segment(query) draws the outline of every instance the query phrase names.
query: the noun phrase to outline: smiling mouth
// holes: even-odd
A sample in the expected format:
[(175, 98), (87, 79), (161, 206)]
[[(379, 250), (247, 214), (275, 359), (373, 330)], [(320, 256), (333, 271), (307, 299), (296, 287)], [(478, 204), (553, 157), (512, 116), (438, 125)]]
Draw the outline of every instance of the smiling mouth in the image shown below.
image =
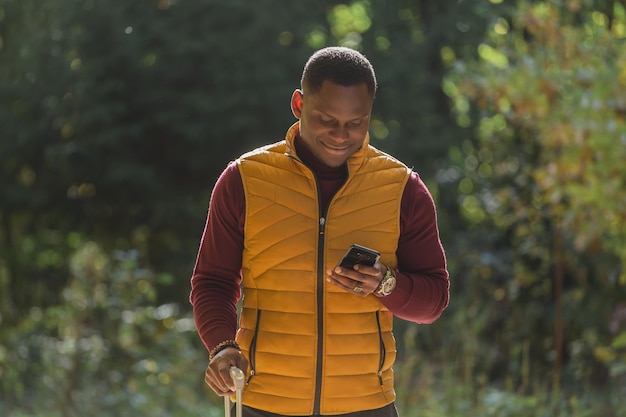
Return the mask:
[(332, 146), (325, 143), (324, 144), (325, 149), (331, 153), (338, 154), (343, 154), (347, 152), (350, 148), (350, 146)]

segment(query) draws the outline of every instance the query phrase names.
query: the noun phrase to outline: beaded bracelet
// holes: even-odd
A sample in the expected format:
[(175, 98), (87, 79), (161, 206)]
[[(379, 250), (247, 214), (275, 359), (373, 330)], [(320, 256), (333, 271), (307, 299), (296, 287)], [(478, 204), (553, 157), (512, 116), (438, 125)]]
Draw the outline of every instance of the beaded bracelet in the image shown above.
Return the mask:
[(217, 345), (212, 351), (211, 349), (209, 356), (209, 360), (211, 360), (220, 352), (225, 349), (229, 347), (233, 347), (239, 350), (241, 350), (240, 346), (238, 344), (235, 340), (225, 340)]

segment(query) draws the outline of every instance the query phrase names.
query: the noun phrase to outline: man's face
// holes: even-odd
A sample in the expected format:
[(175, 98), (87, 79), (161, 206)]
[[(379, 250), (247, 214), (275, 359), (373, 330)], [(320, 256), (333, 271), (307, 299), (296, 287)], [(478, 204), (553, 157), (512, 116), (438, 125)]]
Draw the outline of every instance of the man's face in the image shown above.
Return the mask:
[(362, 147), (368, 130), (373, 102), (373, 98), (370, 94), (365, 83), (347, 87), (324, 81), (320, 90), (315, 93), (304, 91), (296, 90), (292, 97), (292, 110), (294, 114), (300, 121), (300, 135), (308, 149), (321, 161), (327, 165), (333, 167), (341, 166), (355, 152)]

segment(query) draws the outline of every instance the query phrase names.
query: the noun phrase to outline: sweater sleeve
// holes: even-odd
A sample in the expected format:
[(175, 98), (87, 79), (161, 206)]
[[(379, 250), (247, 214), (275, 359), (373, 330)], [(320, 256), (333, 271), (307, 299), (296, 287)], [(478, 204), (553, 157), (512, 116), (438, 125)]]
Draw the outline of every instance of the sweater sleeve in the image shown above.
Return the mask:
[(231, 162), (217, 180), (210, 200), (208, 214), (191, 279), (190, 301), (192, 305), (196, 326), (201, 339), (209, 352), (222, 341), (234, 339), (237, 325), (237, 304), (240, 298), (241, 269), (243, 246), (243, 230), (245, 210), (245, 201), (241, 177), (236, 163)]
[(401, 205), (401, 231), (397, 251), (398, 265), (396, 271), (397, 284), (395, 290), (388, 296), (380, 299), (384, 305), (396, 316), (409, 321), (428, 324), (434, 322), (448, 305), (449, 299), (449, 275), (447, 270), (445, 253), (439, 235), (435, 205), (431, 194), (417, 173), (413, 172), (404, 190)]

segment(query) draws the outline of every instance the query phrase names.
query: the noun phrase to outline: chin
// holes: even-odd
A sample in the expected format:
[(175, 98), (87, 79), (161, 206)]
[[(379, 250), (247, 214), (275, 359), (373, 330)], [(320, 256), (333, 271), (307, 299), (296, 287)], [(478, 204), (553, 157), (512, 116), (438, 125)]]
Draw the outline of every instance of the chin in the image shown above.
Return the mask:
[(326, 158), (320, 160), (326, 165), (332, 168), (337, 168), (342, 166), (347, 160), (348, 159), (343, 159), (339, 160), (335, 159), (330, 159)]

